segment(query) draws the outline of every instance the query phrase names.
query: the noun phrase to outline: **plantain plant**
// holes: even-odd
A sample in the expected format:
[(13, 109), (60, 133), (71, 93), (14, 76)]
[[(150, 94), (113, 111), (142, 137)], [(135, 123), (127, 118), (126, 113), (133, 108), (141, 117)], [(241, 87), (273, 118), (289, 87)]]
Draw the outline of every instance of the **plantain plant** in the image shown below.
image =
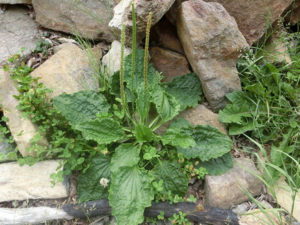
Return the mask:
[[(124, 58), (125, 34), (125, 26), (123, 26), (121, 38), (122, 47), (120, 71), (116, 72), (110, 79), (110, 87), (98, 91), (86, 90), (71, 94), (63, 94), (53, 99), (54, 106), (69, 123), (74, 130), (81, 132), (82, 136), (92, 145), (97, 153), (90, 163), (88, 169), (78, 177), (78, 195), (80, 201), (84, 201), (107, 198), (112, 208), (112, 214), (119, 225), (133, 225), (142, 223), (144, 219), (144, 208), (151, 206), (152, 200), (167, 200), (174, 199), (174, 196), (183, 197), (187, 191), (189, 178), (193, 176), (207, 174), (215, 175), (223, 173), (232, 167), (232, 161), (230, 153), (232, 143), (229, 137), (223, 134), (213, 127), (204, 125), (192, 126), (185, 120), (177, 117), (179, 113), (189, 107), (195, 107), (201, 99), (201, 85), (197, 76), (192, 73), (179, 77), (168, 83), (161, 83), (161, 76), (148, 61), (149, 38), (151, 23), (151, 12), (149, 15), (146, 33), (145, 50), (136, 48), (136, 27), (134, 6), (132, 5), (133, 18), (132, 41), (132, 54)], [(167, 122), (171, 124), (164, 134), (160, 135), (158, 129)]]

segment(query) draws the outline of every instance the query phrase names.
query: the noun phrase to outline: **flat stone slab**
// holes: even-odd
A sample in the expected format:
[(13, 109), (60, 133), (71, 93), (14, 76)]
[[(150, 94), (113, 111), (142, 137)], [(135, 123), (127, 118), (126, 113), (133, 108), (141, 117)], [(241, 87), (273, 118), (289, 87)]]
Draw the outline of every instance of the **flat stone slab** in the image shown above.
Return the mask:
[(4, 63), (6, 59), (15, 54), (21, 52), (21, 48), (25, 48), (24, 54), (30, 53), (31, 49), (34, 49), (36, 44), (40, 37), (37, 23), (27, 15), (28, 11), (25, 7), (19, 6), (10, 6), (4, 13), (0, 14), (0, 67)]
[(42, 161), (35, 164), (31, 167), (27, 165), (21, 166), (17, 162), (5, 163), (0, 164), (0, 202), (16, 200), (39, 199), (51, 199), (64, 198), (68, 196), (67, 182), (63, 183), (58, 183), (54, 186), (52, 186), (50, 176), (51, 174), (56, 172), (56, 168), (60, 165), (58, 160), (50, 160), (46, 161)]
[[(17, 88), (16, 90), (16, 85), (10, 77), (8, 73), (3, 71), (0, 67), (0, 102), (3, 106), (3, 110), (4, 116), (8, 118), (7, 124), (16, 143), (18, 148), (23, 157), (30, 155), (31, 156), (35, 156), (35, 152), (30, 152), (26, 150), (31, 146), (30, 141), (38, 132), (38, 128), (33, 124), (31, 120), (23, 117), (21, 112), (17, 108), (19, 101), (13, 96), (19, 95)], [(46, 139), (41, 139), (40, 144), (44, 145), (48, 144)]]
[[(281, 207), (285, 209), (289, 212), (291, 212), (292, 208), (293, 207), (294, 207), (293, 212), (293, 217), (300, 222), (300, 192), (299, 188), (295, 198), (294, 204), (293, 201), (292, 191), (291, 189), (284, 179), (285, 178), (280, 178), (276, 183), (273, 188), (275, 193), (277, 202)], [(271, 191), (271, 190), (268, 190), (269, 194), (273, 193)]]
[(260, 172), (256, 168), (253, 161), (251, 159), (243, 158), (234, 159), (234, 166), (231, 170), (224, 174), (217, 176), (205, 176), (205, 194), (206, 204), (212, 207), (216, 207), (225, 209), (229, 209), (234, 206), (248, 200), (249, 199), (245, 192), (245, 191), (249, 192), (252, 196), (256, 196), (262, 193), (263, 183), (255, 176), (252, 174), (260, 175)]

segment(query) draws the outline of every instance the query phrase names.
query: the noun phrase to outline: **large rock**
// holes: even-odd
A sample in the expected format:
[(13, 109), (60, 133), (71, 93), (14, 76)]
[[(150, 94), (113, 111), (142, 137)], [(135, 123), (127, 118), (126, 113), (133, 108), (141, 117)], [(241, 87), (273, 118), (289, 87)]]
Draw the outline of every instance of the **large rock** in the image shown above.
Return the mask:
[(293, 217), (300, 222), (300, 190), (299, 188), (295, 198), (294, 204), (293, 201), (292, 190), (289, 186), (285, 181), (284, 178), (280, 178), (274, 186), (269, 190), (268, 191), (270, 195), (275, 194), (276, 200), (279, 205), (290, 213), (292, 211), (292, 207), (294, 207), (293, 212)]
[(210, 110), (204, 105), (201, 104), (197, 106), (198, 107), (188, 109), (183, 112), (178, 116), (181, 117), (182, 117), (190, 122), (193, 126), (200, 125), (210, 125), (215, 127), (221, 132), (225, 134), (227, 134), (227, 132), (226, 128), (218, 119), (218, 114), (214, 113)]
[(250, 45), (257, 41), (258, 39), (262, 37), (268, 25), (274, 22), (279, 19), (282, 14), (293, 1), (294, 0), (231, 0), (205, 0), (211, 2), (217, 2), (222, 4), (226, 9), (235, 19), (241, 31)]
[(22, 166), (15, 162), (8, 163), (4, 163), (0, 164), (0, 202), (16, 200), (39, 199), (51, 199), (64, 198), (68, 196), (67, 182), (61, 183), (57, 183), (52, 187), (50, 175), (55, 172), (58, 167), (60, 162), (54, 160), (50, 160), (46, 161), (39, 162), (31, 166), (26, 165)]
[[(175, 0), (135, 0), (134, 2), (136, 14), (137, 38), (137, 42), (139, 43), (145, 35), (146, 27), (149, 13), (152, 12), (152, 25), (155, 25), (171, 7)], [(125, 23), (126, 31), (126, 38), (128, 46), (131, 42), (132, 26), (132, 5), (131, 7), (132, 0), (121, 0), (118, 5), (114, 9), (114, 15), (112, 19), (109, 23), (109, 25), (116, 35), (119, 37), (121, 36), (122, 26)]]
[(167, 81), (171, 81), (174, 78), (191, 72), (189, 69), (189, 64), (184, 55), (165, 49), (157, 47), (152, 47), (150, 50), (151, 62), (158, 71), (162, 73), (162, 75), (166, 78), (163, 80)]
[(4, 13), (0, 14), (0, 67), (5, 61), (8, 57), (17, 53), (20, 53), (22, 47), (26, 50), (22, 54), (26, 54), (30, 53), (30, 50), (35, 48), (35, 43), (39, 40), (40, 36), (38, 30), (38, 25), (27, 15), (28, 9), (17, 6), (12, 6), (7, 8), (7, 9)]
[[(15, 99), (14, 95), (15, 96), (19, 95), (19, 94), (15, 86), (16, 85), (12, 80), (9, 75), (9, 74), (0, 69), (0, 102), (3, 106), (3, 110), (4, 116), (8, 118), (7, 124), (16, 143), (19, 150), (23, 157), (30, 155), (31, 156), (35, 156), (35, 152), (26, 150), (31, 146), (30, 141), (38, 132), (38, 128), (28, 119), (23, 117), (21, 112), (17, 108), (19, 101)], [(43, 138), (39, 143), (43, 145), (47, 145), (47, 141)]]
[(247, 42), (239, 30), (235, 21), (219, 3), (207, 3), (201, 0), (190, 0), (182, 3), (178, 11), (177, 24), (177, 29), (179, 37), (184, 48), (185, 53), (193, 69), (198, 75), (201, 81), (206, 98), (213, 109), (217, 110), (225, 106), (225, 95), (235, 90), (240, 90), (241, 86), (236, 67), (237, 60), (242, 50), (248, 47)]
[(239, 221), (239, 225), (265, 225), (267, 224), (278, 225), (282, 224), (282, 220), (280, 223), (279, 215), (280, 216), (277, 211), (276, 213), (275, 210), (268, 210), (268, 209), (263, 211), (259, 209), (255, 209), (247, 212), (247, 214), (240, 216)]
[(166, 13), (166, 17), (170, 23), (173, 23), (171, 24), (176, 25), (177, 17), (178, 9), (180, 6), (182, 2), (187, 1), (185, 0), (175, 0), (174, 4), (172, 6), (168, 12)]
[(212, 207), (217, 207), (221, 208), (228, 209), (235, 205), (239, 204), (249, 199), (244, 191), (248, 191), (251, 195), (256, 196), (261, 194), (263, 186), (262, 182), (253, 174), (260, 175), (259, 171), (256, 168), (252, 160), (244, 158), (234, 159), (234, 167), (228, 172), (222, 175), (216, 176), (205, 176), (205, 194), (206, 204)]
[(32, 0), (0, 0), (0, 4), (31, 4), (32, 2)]
[(57, 96), (65, 92), (66, 93), (70, 94), (86, 89), (90, 89), (97, 90), (99, 86), (97, 78), (93, 71), (87, 55), (84, 51), (74, 44), (68, 44), (51, 57), (39, 67), (32, 72), (31, 75), (36, 78), (36, 76), (40, 78), (39, 82), (43, 83), (47, 87), (55, 90), (51, 93), (51, 97)]
[[(121, 43), (118, 41), (113, 41), (111, 47), (111, 48), (107, 54), (103, 56), (102, 60), (102, 64), (106, 67), (107, 72), (112, 75), (116, 72), (120, 70), (121, 60)], [(131, 54), (131, 49), (126, 47), (124, 50), (124, 57), (125, 57), (130, 54)]]
[(113, 40), (113, 36), (108, 27), (108, 22), (110, 21), (112, 14), (112, 8), (114, 5), (114, 1), (100, 0), (71, 1), (69, 0), (33, 0), (32, 3), (35, 10), (36, 16), (36, 21), (45, 27), (51, 29), (68, 33), (74, 34), (78, 33), (85, 38), (94, 39)]

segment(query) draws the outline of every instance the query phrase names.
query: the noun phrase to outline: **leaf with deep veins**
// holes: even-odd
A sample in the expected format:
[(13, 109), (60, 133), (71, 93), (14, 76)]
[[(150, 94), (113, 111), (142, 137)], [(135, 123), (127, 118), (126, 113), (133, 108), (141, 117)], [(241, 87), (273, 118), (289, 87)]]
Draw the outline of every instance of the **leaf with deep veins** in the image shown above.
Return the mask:
[(178, 152), (183, 154), (184, 157), (188, 159), (194, 158), (198, 158), (202, 161), (207, 161), (211, 159), (217, 158), (222, 156), (230, 151), (232, 147), (232, 142), (230, 138), (219, 131), (218, 129), (208, 125), (199, 125), (193, 128), (186, 128), (181, 131), (192, 136), (195, 141), (196, 145), (192, 147), (186, 148), (177, 147)]
[(106, 100), (104, 96), (95, 91), (89, 90), (81, 91), (73, 94), (63, 94), (54, 98), (53, 101), (54, 107), (68, 120), (74, 125), (81, 123), (85, 121), (94, 120), (97, 114), (108, 113), (110, 107)]
[(125, 138), (125, 133), (122, 129), (122, 128), (118, 122), (110, 118), (97, 118), (97, 119), (89, 121), (84, 122), (75, 126), (76, 129), (82, 132), (84, 139), (96, 141), (99, 145), (105, 144), (109, 144), (113, 142), (119, 141)]
[(117, 225), (138, 225), (144, 221), (144, 212), (145, 208), (151, 206), (151, 203), (154, 198), (154, 192), (151, 185), (152, 179), (149, 175), (146, 170), (133, 166), (135, 167), (124, 167), (116, 172), (112, 174), (111, 186), (109, 192), (109, 202), (112, 209), (112, 215), (115, 216)]

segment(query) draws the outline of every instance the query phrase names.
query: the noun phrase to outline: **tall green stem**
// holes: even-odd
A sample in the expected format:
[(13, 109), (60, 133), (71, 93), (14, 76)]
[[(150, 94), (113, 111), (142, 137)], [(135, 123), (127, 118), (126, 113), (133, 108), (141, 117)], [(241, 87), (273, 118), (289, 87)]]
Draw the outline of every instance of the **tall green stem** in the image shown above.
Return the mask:
[[(131, 82), (132, 86), (131, 87), (132, 94), (133, 96), (134, 84), (135, 69), (136, 53), (136, 17), (134, 3), (132, 3), (132, 55), (131, 72)], [(135, 110), (135, 104), (133, 100), (132, 101), (132, 111), (134, 114)]]
[(124, 57), (125, 39), (125, 25), (124, 23), (122, 27), (121, 40), (121, 57), (120, 74), (120, 87), (121, 97), (123, 109), (126, 113), (126, 102), (124, 88)]
[(149, 51), (149, 46), (150, 32), (152, 16), (152, 12), (150, 12), (148, 16), (147, 26), (146, 31), (145, 50), (144, 55), (144, 87), (146, 92), (148, 88), (148, 77), (147, 79), (148, 71), (148, 67)]
[(136, 48), (136, 17), (134, 3), (132, 3), (132, 56), (131, 73), (132, 85), (132, 89), (133, 91), (134, 83), (135, 66)]

